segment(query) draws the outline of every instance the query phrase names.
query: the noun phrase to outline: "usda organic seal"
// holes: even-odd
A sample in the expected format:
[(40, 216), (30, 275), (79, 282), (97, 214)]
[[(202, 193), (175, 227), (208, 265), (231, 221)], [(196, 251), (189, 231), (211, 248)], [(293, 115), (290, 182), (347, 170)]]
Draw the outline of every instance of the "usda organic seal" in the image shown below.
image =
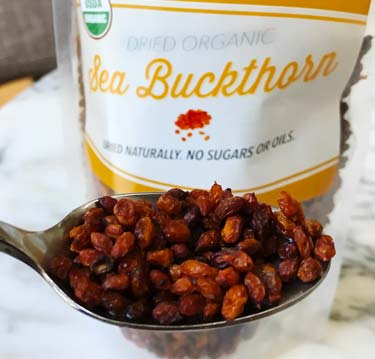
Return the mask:
[(108, 31), (111, 25), (112, 17), (112, 12), (111, 5), (109, 0), (81, 0), (81, 9), (83, 17), (83, 20), (90, 36), (97, 39), (103, 37)]

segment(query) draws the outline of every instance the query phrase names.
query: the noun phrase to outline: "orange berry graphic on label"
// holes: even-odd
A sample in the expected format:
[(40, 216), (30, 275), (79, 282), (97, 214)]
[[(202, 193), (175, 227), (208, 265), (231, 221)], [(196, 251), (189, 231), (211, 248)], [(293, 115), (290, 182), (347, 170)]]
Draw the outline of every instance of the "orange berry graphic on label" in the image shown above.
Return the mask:
[(207, 112), (200, 110), (190, 110), (185, 114), (181, 114), (178, 118), (176, 122), (175, 121), (176, 126), (183, 130), (188, 130), (188, 129), (192, 130), (205, 127), (205, 126), (210, 124), (211, 117)]
[[(184, 114), (179, 115), (176, 121), (175, 120), (175, 125), (179, 128), (175, 130), (175, 134), (179, 134), (183, 131), (191, 130), (185, 135), (189, 138), (193, 137), (193, 132), (190, 132), (195, 130), (205, 128), (203, 127), (209, 126), (212, 118), (210, 114), (205, 111), (201, 110), (194, 110), (190, 109)], [(207, 134), (203, 131), (197, 132), (202, 136)], [(210, 136), (205, 136), (204, 139), (206, 141), (210, 139)], [(181, 137), (182, 141), (186, 141), (186, 137)]]

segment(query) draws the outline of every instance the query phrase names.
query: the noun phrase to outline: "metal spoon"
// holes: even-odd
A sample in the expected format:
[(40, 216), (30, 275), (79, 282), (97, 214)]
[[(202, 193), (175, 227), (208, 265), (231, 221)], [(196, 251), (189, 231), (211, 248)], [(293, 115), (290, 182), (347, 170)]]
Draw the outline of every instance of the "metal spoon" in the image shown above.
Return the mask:
[[(0, 251), (20, 260), (30, 266), (40, 274), (44, 279), (62, 298), (65, 302), (75, 309), (87, 315), (107, 323), (119, 326), (147, 330), (153, 330), (166, 331), (211, 329), (253, 321), (266, 317), (283, 310), (297, 303), (309, 295), (319, 286), (326, 276), (330, 268), (330, 264), (324, 266), (324, 272), (322, 277), (318, 280), (312, 283), (306, 284), (296, 281), (286, 286), (283, 291), (283, 297), (278, 304), (270, 308), (258, 311), (236, 319), (230, 322), (222, 320), (208, 323), (204, 323), (183, 325), (164, 325), (135, 323), (127, 321), (122, 321), (109, 318), (94, 312), (78, 303), (69, 289), (59, 285), (47, 272), (47, 265), (51, 258), (57, 254), (63, 245), (63, 240), (71, 228), (78, 224), (84, 213), (90, 208), (95, 207), (96, 201), (92, 201), (74, 210), (69, 214), (59, 223), (46, 231), (36, 232), (32, 232), (20, 229), (6, 223), (0, 222)], [(141, 193), (139, 194), (126, 194), (114, 196), (118, 199), (125, 197), (134, 200), (142, 199), (155, 203), (161, 193)]]

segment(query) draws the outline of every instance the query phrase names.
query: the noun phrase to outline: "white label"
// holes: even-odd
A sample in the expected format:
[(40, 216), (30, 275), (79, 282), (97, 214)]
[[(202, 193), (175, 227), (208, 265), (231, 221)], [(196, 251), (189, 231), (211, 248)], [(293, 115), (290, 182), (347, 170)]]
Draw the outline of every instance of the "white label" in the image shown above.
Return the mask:
[[(80, 18), (84, 80), (87, 111), (86, 128), (87, 139), (93, 154), (102, 164), (104, 168), (93, 168), (95, 173), (116, 191), (124, 191), (121, 181), (158, 189), (165, 189), (171, 186), (208, 188), (214, 180), (239, 192), (252, 190), (263, 193), (310, 178), (316, 178), (316, 189), (296, 190), (300, 198), (306, 199), (326, 191), (330, 183), (323, 185), (334, 174), (339, 152), (340, 127), (339, 106), (340, 97), (353, 68), (363, 33), (364, 16), (330, 11), (262, 6), (160, 1), (112, 1), (112, 22), (110, 30), (99, 40), (94, 40), (84, 29), (86, 25)], [(112, 173), (114, 178), (111, 184), (105, 171)]]

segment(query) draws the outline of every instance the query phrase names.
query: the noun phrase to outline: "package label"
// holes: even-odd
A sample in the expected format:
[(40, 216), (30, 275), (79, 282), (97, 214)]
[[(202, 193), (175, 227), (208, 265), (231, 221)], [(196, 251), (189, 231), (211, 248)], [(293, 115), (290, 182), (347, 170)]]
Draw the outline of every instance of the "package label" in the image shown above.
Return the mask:
[(365, 27), (368, 1), (345, 2), (335, 1), (236, 1), (157, 1), (83, 0), (77, 7), (81, 37), (83, 76), (86, 106), (85, 140), (92, 170), (102, 182), (117, 192), (160, 191), (176, 186), (187, 189), (209, 187), (215, 180), (238, 193), (255, 191), (261, 199), (272, 203), (282, 187), (303, 201), (323, 194), (331, 187), (336, 175), (339, 156), (340, 132), (339, 100), (354, 66)]

